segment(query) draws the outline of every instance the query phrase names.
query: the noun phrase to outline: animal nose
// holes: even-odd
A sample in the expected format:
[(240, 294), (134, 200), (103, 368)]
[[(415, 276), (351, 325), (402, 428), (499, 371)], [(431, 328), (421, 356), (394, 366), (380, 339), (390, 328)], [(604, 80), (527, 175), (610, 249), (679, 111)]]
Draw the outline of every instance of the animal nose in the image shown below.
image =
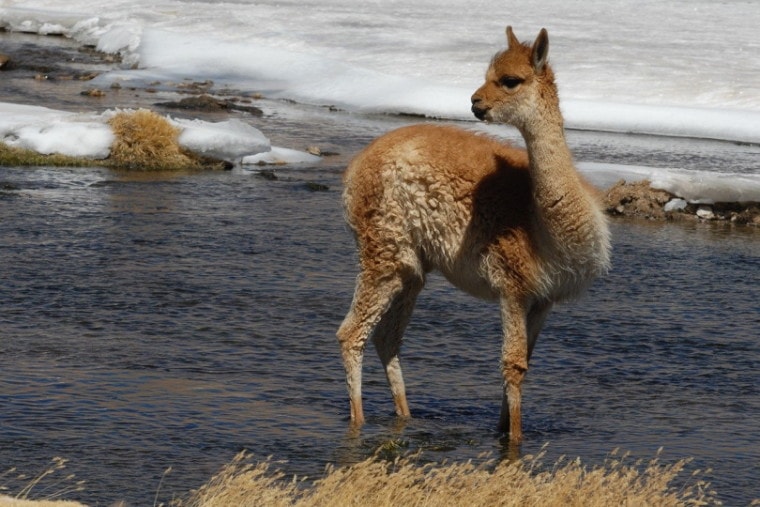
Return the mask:
[(481, 99), (477, 95), (473, 95), (471, 99), (472, 104), (471, 111), (478, 119), (483, 120), (489, 108), (484, 106)]

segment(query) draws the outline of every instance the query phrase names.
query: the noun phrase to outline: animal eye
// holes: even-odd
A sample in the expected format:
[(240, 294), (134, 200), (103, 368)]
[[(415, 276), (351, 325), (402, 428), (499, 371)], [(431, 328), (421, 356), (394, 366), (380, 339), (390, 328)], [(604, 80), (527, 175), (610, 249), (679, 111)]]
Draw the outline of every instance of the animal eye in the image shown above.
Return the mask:
[(515, 88), (524, 82), (524, 79), (518, 77), (512, 76), (504, 76), (498, 81), (501, 85), (509, 89), (513, 89)]

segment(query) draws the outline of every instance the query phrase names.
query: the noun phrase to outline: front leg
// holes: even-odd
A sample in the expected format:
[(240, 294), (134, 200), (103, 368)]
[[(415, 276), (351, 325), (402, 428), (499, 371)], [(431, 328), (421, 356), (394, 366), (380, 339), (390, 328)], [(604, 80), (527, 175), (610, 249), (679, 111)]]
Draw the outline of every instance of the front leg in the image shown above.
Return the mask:
[(509, 434), (510, 442), (514, 444), (522, 443), (521, 406), (521, 393), (522, 383), (528, 368), (527, 312), (524, 305), (519, 303), (502, 299), (501, 308), (503, 330), (502, 365), (502, 372), (504, 380), (502, 402), (499, 425), (499, 431)]

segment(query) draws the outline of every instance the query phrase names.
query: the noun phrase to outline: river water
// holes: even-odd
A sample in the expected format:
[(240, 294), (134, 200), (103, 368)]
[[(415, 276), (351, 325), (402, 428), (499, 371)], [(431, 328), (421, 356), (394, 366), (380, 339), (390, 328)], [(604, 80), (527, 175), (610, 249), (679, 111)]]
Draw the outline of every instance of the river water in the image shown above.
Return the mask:
[[(188, 174), (134, 174), (95, 168), (0, 167), (0, 465), (33, 474), (42, 471), (53, 456), (68, 458), (67, 470), (86, 480), (85, 491), (70, 496), (97, 506), (123, 499), (131, 505), (152, 505), (165, 470), (169, 467), (157, 499), (166, 502), (199, 486), (243, 448), (262, 460), (271, 455), (285, 472), (318, 478), (327, 463), (345, 464), (364, 459), (389, 442), (408, 450), (424, 449), (427, 459), (477, 459), (483, 452), (498, 458), (506, 449), (494, 431), (500, 404), (500, 325), (497, 307), (456, 291), (438, 276), (431, 276), (406, 335), (403, 359), (413, 420), (398, 425), (378, 359), (370, 349), (365, 362), (365, 410), (369, 421), (359, 436), (348, 433), (348, 406), (335, 332), (350, 304), (356, 267), (353, 239), (342, 219), (340, 175), (350, 157), (376, 135), (411, 119), (361, 116), (276, 103), (277, 114), (253, 121), (278, 145), (301, 148), (314, 144), (336, 153), (317, 166), (275, 167), (273, 179), (252, 169)], [(556, 308), (539, 340), (524, 391), (524, 454), (535, 454), (548, 442), (546, 463), (564, 455), (599, 465), (615, 447), (647, 460), (661, 447), (664, 462), (694, 456), (690, 470), (712, 468), (706, 475), (727, 505), (745, 505), (760, 495), (760, 229), (687, 223), (633, 222), (613, 219), (613, 268), (582, 300)], [(759, 148), (714, 142), (573, 132), (568, 139), (580, 160), (659, 166), (752, 167)]]
[[(80, 499), (100, 506), (121, 498), (136, 506), (152, 503), (163, 471), (172, 466), (158, 497), (163, 501), (199, 486), (241, 449), (285, 461), (284, 471), (318, 477), (326, 463), (349, 463), (369, 456), (388, 440), (411, 450), (425, 448), (428, 459), (472, 459), (487, 451), (497, 457), (504, 449), (493, 429), (498, 416), (500, 327), (497, 306), (467, 297), (432, 275), (409, 328), (403, 358), (414, 419), (404, 427), (398, 426), (377, 358), (368, 353), (365, 368), (367, 426), (359, 437), (348, 435), (346, 395), (335, 332), (350, 303), (356, 271), (353, 240), (341, 217), (339, 177), (348, 157), (381, 131), (409, 120), (314, 113), (311, 128), (297, 112), (267, 121), (272, 140), (314, 143), (341, 153), (314, 167), (275, 167), (276, 180), (242, 168), (227, 172), (141, 175), (96, 168), (0, 168), (0, 333), (0, 463), (30, 472), (41, 471), (52, 456), (69, 458), (68, 470), (88, 481)], [(713, 468), (707, 476), (727, 503), (742, 505), (759, 496), (760, 356), (758, 290), (760, 279), (760, 232), (756, 228), (618, 221), (613, 221), (614, 266), (581, 301), (556, 308), (539, 340), (524, 394), (525, 453), (535, 453), (548, 441), (548, 462), (562, 454), (599, 464), (616, 447), (650, 459), (662, 445), (665, 461), (694, 456), (694, 468)], [(670, 157), (693, 152), (692, 142), (570, 133), (576, 151), (602, 159), (627, 151), (649, 160), (667, 144)], [(700, 153), (713, 153), (716, 160), (740, 156), (745, 148), (717, 142)], [(329, 187), (315, 192), (312, 182)]]

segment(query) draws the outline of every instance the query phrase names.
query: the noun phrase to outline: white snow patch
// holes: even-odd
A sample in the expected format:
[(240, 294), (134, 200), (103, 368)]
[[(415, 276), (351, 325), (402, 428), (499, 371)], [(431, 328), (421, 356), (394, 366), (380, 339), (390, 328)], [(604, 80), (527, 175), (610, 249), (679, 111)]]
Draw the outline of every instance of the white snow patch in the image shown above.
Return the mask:
[(299, 164), (306, 163), (313, 164), (321, 162), (321, 157), (302, 151), (278, 147), (273, 147), (270, 151), (244, 157), (242, 161), (243, 165), (262, 165)]
[(233, 161), (237, 161), (245, 156), (269, 151), (271, 147), (270, 141), (256, 128), (236, 119), (213, 123), (197, 120), (174, 119), (173, 122), (182, 129), (178, 140), (180, 145), (196, 153), (216, 158)]
[(36, 106), (0, 103), (0, 140), (10, 146), (28, 149), (44, 154), (59, 154), (96, 159), (103, 159), (109, 155), (114, 136), (110, 128), (100, 115), (72, 113)]

